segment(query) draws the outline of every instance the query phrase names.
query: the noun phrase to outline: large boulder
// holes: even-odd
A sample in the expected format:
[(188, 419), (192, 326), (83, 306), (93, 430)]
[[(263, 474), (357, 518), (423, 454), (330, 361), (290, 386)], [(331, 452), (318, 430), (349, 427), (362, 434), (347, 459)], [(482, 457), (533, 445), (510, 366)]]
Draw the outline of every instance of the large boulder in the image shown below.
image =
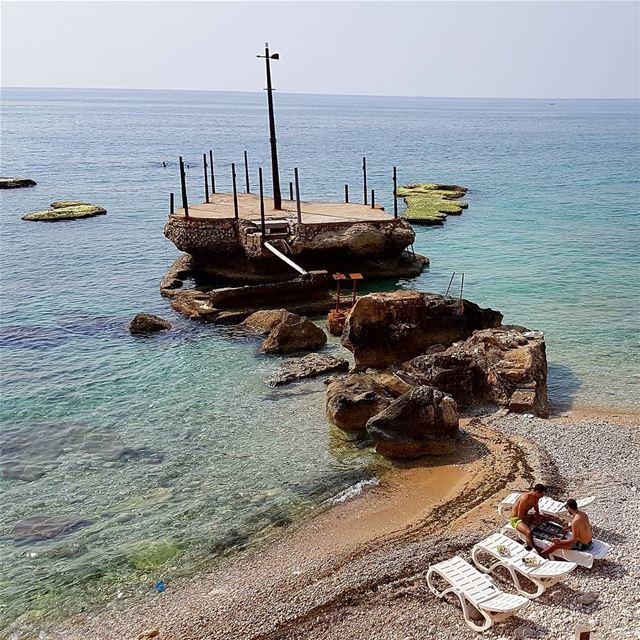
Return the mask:
[(424, 455), (439, 455), (451, 453), (455, 451), (459, 436), (457, 404), (450, 396), (430, 386), (420, 386), (412, 389), (395, 400), (385, 409), (368, 420), (366, 427), (367, 431), (376, 444), (376, 451), (382, 455), (392, 458), (414, 458)]
[(287, 312), (285, 316), (273, 327), (261, 346), (261, 352), (266, 353), (289, 353), (303, 351), (314, 351), (319, 349), (327, 343), (327, 337), (325, 332), (306, 317), (301, 317), (296, 314)]
[(312, 353), (303, 357), (288, 361), (281, 365), (278, 371), (266, 381), (271, 386), (285, 385), (301, 379), (312, 378), (327, 374), (347, 371), (349, 367), (349, 363), (343, 359), (328, 355), (323, 355)]
[(277, 325), (281, 323), (289, 316), (293, 315), (287, 309), (270, 309), (257, 311), (248, 316), (240, 325), (254, 333), (267, 336)]
[(516, 327), (504, 327), (477, 331), (465, 341), (455, 344), (442, 352), (420, 356), (404, 364), (403, 367), (417, 383), (431, 385), (451, 394), (460, 406), (466, 407), (485, 404), (504, 406), (515, 412), (531, 413), (541, 417), (549, 417), (549, 404), (547, 394), (547, 371), (546, 348), (543, 334)]
[(369, 375), (360, 373), (361, 374), (352, 374), (344, 378), (335, 380), (328, 385), (326, 396), (326, 414), (329, 421), (344, 431), (357, 431), (364, 430), (369, 419), (387, 407), (392, 401), (390, 394)]
[(138, 313), (131, 321), (128, 326), (129, 330), (132, 334), (139, 334), (152, 333), (173, 328), (170, 322), (156, 315), (144, 313)]
[(425, 352), (430, 346), (439, 344), (446, 346), (470, 336), (474, 330), (500, 326), (503, 315), (490, 309), (483, 309), (470, 301), (453, 299), (441, 295), (411, 291), (397, 291), (388, 293), (373, 293), (359, 299), (347, 317), (342, 338), (343, 345), (353, 352), (355, 359), (355, 369), (361, 371), (369, 367), (380, 369), (402, 362)]

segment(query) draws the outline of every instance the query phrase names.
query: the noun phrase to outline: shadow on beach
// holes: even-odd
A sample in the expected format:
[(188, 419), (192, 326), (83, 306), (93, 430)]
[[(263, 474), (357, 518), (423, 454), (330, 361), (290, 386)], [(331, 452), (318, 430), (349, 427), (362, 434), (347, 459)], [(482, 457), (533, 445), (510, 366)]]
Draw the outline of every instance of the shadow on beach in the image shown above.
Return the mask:
[(555, 363), (549, 363), (548, 368), (548, 389), (552, 415), (567, 411), (573, 407), (575, 399), (583, 383), (573, 371), (571, 368), (563, 364)]

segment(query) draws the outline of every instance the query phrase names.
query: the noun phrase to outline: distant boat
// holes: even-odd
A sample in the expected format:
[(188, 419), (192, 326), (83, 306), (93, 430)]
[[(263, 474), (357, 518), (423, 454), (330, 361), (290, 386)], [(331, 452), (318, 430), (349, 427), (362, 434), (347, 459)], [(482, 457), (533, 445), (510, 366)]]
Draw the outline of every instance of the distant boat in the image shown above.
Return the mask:
[(549, 105), (554, 105), (557, 103), (553, 102), (550, 102)]

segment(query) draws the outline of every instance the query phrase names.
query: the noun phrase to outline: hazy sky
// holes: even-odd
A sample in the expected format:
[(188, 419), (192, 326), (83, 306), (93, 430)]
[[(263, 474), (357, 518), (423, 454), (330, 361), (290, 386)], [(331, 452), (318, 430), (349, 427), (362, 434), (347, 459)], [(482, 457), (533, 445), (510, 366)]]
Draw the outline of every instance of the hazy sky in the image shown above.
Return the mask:
[(640, 93), (640, 4), (636, 2), (522, 2), (514, 0), (510, 2), (98, 2), (1, 2), (1, 80), (2, 86), (148, 88), (227, 90), (259, 90), (264, 86), (263, 65), (255, 57), (267, 40), (282, 59), (274, 64), (275, 85), (280, 91), (352, 94), (503, 97), (638, 97)]

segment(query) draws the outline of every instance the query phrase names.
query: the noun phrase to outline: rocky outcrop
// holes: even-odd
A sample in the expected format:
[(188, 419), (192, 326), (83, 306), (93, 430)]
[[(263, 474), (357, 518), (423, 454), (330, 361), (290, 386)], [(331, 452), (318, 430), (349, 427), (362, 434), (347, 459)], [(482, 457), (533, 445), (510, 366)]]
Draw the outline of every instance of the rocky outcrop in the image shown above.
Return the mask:
[(28, 178), (22, 178), (16, 177), (12, 178), (8, 177), (0, 177), (0, 189), (7, 189), (22, 188), (36, 186), (36, 181)]
[(335, 380), (328, 385), (326, 396), (326, 414), (329, 422), (346, 431), (355, 431), (364, 430), (369, 419), (383, 410), (391, 403), (393, 397), (369, 375), (361, 373), (359, 374), (352, 374), (342, 379)]
[(312, 353), (300, 358), (286, 362), (282, 365), (276, 373), (267, 380), (267, 384), (271, 386), (276, 386), (288, 384), (303, 379), (314, 378), (322, 375), (348, 371), (349, 364), (346, 360), (332, 356), (315, 354)]
[(282, 321), (276, 324), (262, 344), (260, 349), (264, 353), (289, 353), (303, 351), (314, 351), (319, 349), (327, 343), (327, 337), (324, 331), (307, 318), (288, 312)]
[(128, 326), (129, 330), (132, 334), (141, 334), (152, 333), (164, 330), (168, 330), (172, 328), (172, 326), (170, 322), (156, 315), (144, 313), (138, 313), (131, 321)]
[(380, 369), (402, 362), (424, 352), (432, 345), (450, 345), (456, 341), (466, 339), (474, 330), (499, 326), (503, 315), (490, 309), (483, 309), (470, 301), (453, 299), (436, 294), (413, 291), (397, 291), (389, 293), (373, 293), (358, 299), (347, 318), (342, 338), (342, 344), (354, 353), (356, 370), (363, 370), (369, 367)]
[(507, 326), (477, 331), (465, 341), (456, 344), (441, 352), (417, 357), (404, 364), (403, 368), (416, 383), (431, 385), (452, 395), (460, 406), (467, 407), (478, 405), (497, 405), (507, 407), (512, 411), (530, 413), (543, 417), (549, 417), (549, 404), (547, 394), (547, 367), (545, 341), (541, 332), (531, 332), (523, 328)]
[(365, 428), (375, 443), (377, 452), (389, 458), (414, 458), (424, 455), (439, 455), (451, 453), (455, 450), (459, 437), (457, 405), (453, 399), (441, 391), (429, 386), (419, 386), (409, 391), (395, 400), (385, 409), (368, 420)]

